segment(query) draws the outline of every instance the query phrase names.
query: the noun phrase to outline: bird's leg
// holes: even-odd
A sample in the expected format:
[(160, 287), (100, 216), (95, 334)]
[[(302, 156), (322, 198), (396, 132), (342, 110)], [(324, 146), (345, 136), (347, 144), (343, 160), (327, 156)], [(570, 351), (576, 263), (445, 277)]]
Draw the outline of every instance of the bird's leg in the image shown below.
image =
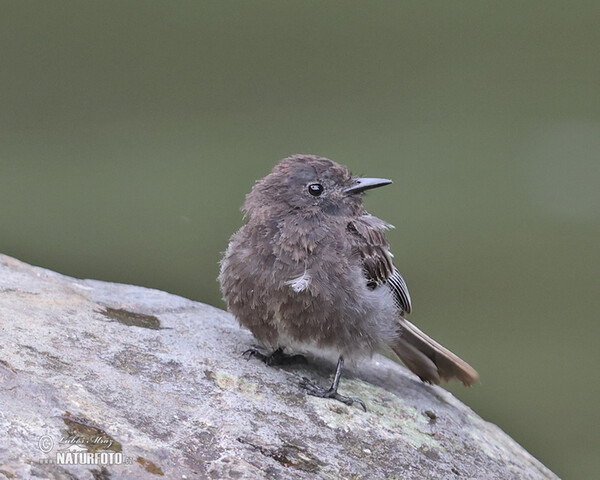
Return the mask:
[(338, 360), (334, 377), (331, 387), (327, 389), (314, 385), (308, 378), (304, 377), (300, 383), (301, 387), (306, 389), (308, 394), (314, 396), (322, 398), (331, 398), (339, 401), (347, 405), (351, 405), (355, 403), (359, 404), (366, 413), (367, 410), (365, 404), (361, 399), (346, 396), (342, 395), (337, 392), (341, 376), (342, 369), (344, 363), (343, 356), (340, 356)]
[(248, 359), (253, 357), (263, 361), (267, 366), (282, 365), (287, 365), (299, 362), (302, 363), (306, 363), (306, 358), (302, 355), (288, 355), (283, 352), (283, 348), (279, 347), (270, 354), (266, 355), (254, 348), (250, 348), (241, 354)]

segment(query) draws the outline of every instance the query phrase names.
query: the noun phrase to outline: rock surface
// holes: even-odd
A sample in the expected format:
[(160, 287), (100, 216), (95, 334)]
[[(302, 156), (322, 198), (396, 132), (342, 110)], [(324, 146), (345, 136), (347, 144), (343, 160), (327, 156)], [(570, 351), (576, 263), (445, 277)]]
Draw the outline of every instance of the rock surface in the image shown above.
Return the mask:
[(205, 478), (212, 479), (385, 479), (553, 479), (558, 478), (499, 429), (481, 419), (444, 389), (423, 384), (405, 369), (378, 355), (361, 365), (341, 382), (341, 392), (364, 399), (369, 411), (308, 396), (297, 386), (302, 375), (326, 385), (334, 365), (322, 363), (272, 369), (255, 360), (245, 361), (240, 354), (254, 343), (249, 333), (239, 328), (231, 315), (215, 308), (159, 291), (133, 286), (71, 278), (0, 255), (0, 478), (87, 479)]

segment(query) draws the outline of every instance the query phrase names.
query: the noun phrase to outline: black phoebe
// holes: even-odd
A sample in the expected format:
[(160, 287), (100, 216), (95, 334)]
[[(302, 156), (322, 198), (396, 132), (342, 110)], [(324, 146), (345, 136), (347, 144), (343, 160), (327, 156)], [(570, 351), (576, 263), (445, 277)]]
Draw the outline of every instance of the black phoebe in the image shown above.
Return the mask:
[(294, 351), (335, 352), (338, 361), (333, 383), (329, 389), (319, 388), (304, 378), (302, 385), (312, 395), (336, 399), (350, 405), (355, 402), (365, 407), (361, 400), (340, 395), (337, 391), (344, 358), (357, 359), (389, 345), (409, 369), (425, 382), (439, 384), (440, 380), (458, 379), (468, 386), (478, 379), (478, 373), (468, 364), (426, 335), (403, 317), (411, 311), (411, 300), (404, 280), (394, 265), (384, 231), (392, 226), (364, 210), (361, 194), (367, 190), (393, 183), (388, 179), (355, 177), (343, 166), (329, 159), (311, 155), (295, 155), (284, 159), (264, 178), (257, 182), (246, 198), (242, 210), (249, 221), (231, 238), (221, 265), (219, 280), (227, 306), (243, 326), (247, 327), (260, 342), (274, 351), (265, 356), (252, 348), (246, 352), (270, 364), (280, 363), (290, 357), (283, 351), (289, 347)]

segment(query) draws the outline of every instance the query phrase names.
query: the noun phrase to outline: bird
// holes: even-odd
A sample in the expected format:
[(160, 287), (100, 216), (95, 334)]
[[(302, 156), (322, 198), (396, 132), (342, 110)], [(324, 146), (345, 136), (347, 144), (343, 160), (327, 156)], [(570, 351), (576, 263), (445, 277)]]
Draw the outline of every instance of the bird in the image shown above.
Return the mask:
[(405, 317), (413, 310), (406, 282), (395, 265), (385, 233), (392, 225), (370, 214), (363, 205), (363, 192), (391, 184), (390, 179), (355, 176), (344, 166), (328, 158), (307, 154), (297, 154), (285, 158), (275, 165), (270, 173), (256, 182), (241, 207), (247, 222), (231, 238), (220, 264), (219, 282), (224, 300), (241, 325), (247, 328), (269, 354), (252, 347), (243, 353), (249, 357), (256, 357), (270, 366), (297, 360), (305, 352), (338, 357), (332, 385), (328, 388), (319, 386), (304, 377), (300, 384), (310, 395), (338, 400), (348, 405), (357, 403), (366, 411), (363, 400), (340, 394), (338, 390), (345, 359), (357, 362), (378, 352), (392, 349), (405, 366), (424, 382), (437, 385), (442, 380), (457, 379), (468, 387), (478, 379), (478, 374), (469, 364), (425, 334)]

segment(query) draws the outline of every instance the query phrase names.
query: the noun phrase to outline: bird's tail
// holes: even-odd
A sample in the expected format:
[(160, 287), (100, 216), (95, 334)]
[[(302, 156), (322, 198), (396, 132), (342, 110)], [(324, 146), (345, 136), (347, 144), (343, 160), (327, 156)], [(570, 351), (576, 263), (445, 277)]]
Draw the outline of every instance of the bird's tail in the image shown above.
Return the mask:
[(391, 347), (405, 365), (423, 381), (428, 383), (439, 384), (441, 379), (448, 380), (455, 378), (461, 381), (465, 386), (469, 386), (478, 379), (478, 373), (467, 363), (428, 336), (407, 320), (401, 317), (400, 324), (400, 335)]

